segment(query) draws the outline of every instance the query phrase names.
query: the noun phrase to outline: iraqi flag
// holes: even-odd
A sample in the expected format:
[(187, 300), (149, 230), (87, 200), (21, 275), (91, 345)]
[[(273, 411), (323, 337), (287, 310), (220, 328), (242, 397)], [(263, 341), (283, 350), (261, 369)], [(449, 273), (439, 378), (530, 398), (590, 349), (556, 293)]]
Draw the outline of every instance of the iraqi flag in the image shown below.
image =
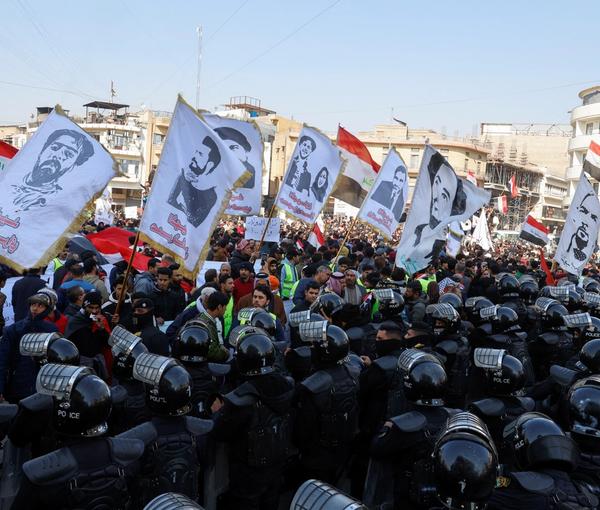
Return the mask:
[(507, 214), (508, 212), (508, 207), (507, 196), (503, 195), (496, 198), (496, 206), (499, 212), (503, 214)]
[(600, 145), (592, 141), (587, 151), (583, 166), (583, 170), (590, 174), (590, 176), (599, 181), (600, 181)]
[(332, 192), (332, 196), (349, 204), (355, 207), (360, 208), (370, 189), (375, 179), (377, 173), (380, 167), (372, 158), (365, 144), (356, 137), (340, 126), (338, 129), (337, 140), (337, 144), (343, 156), (347, 161), (346, 167)]
[(548, 235), (549, 231), (544, 225), (536, 220), (530, 215), (528, 215), (524, 223), (523, 223), (519, 237), (524, 240), (532, 243), (541, 247), (543, 247), (547, 245), (549, 241)]
[(510, 188), (511, 198), (515, 198), (520, 195), (516, 184), (516, 175), (512, 174), (514, 175), (510, 178)]
[(0, 140), (0, 171), (2, 171), (8, 163), (10, 159), (14, 157), (18, 151), (18, 149), (7, 143)]
[(473, 172), (469, 171), (467, 174), (466, 179), (470, 182), (476, 186), (478, 185), (476, 176), (475, 175)]
[(315, 223), (307, 241), (308, 243), (317, 248), (319, 248), (325, 244), (325, 238), (323, 233), (324, 229), (324, 224), (320, 215), (316, 223)]

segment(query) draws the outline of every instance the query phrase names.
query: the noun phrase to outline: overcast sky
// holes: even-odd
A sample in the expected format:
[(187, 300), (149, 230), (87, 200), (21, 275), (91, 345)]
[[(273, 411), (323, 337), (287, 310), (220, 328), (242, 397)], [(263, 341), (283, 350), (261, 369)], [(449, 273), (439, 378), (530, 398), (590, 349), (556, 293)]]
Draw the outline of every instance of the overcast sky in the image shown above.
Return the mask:
[(600, 82), (600, 67), (598, 63), (600, 2), (546, 0), (489, 2), (433, 0), (428, 2), (336, 0), (273, 1), (269, 0), (197, 1), (114, 0), (90, 1), (5, 0), (0, 38), (0, 124), (23, 122), (40, 106), (59, 104), (75, 112), (82, 111), (81, 105), (93, 99), (108, 100), (111, 79), (118, 94), (114, 101), (131, 105), (131, 111), (146, 107), (159, 110), (172, 110), (178, 91), (193, 105), (196, 94), (197, 46), (196, 26), (203, 25), (200, 106), (209, 110), (229, 101), (230, 96), (247, 95), (260, 98), (265, 107), (332, 132), (339, 123), (356, 132), (390, 120), (391, 112), (414, 128), (426, 127), (452, 134), (471, 134), (480, 122), (519, 122), (568, 123), (570, 109), (578, 104), (577, 91)]

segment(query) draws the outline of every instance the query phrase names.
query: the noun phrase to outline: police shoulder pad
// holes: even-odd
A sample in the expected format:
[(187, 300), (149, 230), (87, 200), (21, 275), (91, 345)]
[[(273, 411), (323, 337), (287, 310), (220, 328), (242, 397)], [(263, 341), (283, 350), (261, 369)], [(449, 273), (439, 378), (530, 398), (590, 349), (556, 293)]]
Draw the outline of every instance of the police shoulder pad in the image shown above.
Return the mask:
[(548, 332), (538, 335), (538, 339), (543, 343), (547, 345), (557, 345), (560, 341), (560, 337), (558, 334), (551, 332)]
[(145, 422), (130, 429), (114, 437), (118, 439), (138, 439), (142, 441), (146, 446), (152, 442), (158, 437), (158, 433), (156, 428), (152, 422)]
[(550, 368), (549, 373), (552, 380), (557, 384), (563, 387), (569, 387), (575, 380), (577, 376), (577, 372), (568, 368), (558, 365), (552, 365)]
[(50, 410), (53, 408), (53, 396), (37, 393), (32, 395), (21, 400), (18, 405), (22, 408), (28, 411), (33, 412), (40, 412)]
[(526, 491), (538, 494), (549, 495), (553, 490), (555, 485), (552, 477), (543, 473), (525, 471), (523, 472), (514, 472), (510, 475), (513, 480)]
[(535, 406), (536, 404), (534, 399), (530, 397), (517, 397), (521, 405), (521, 406), (524, 410), (524, 412), (530, 412), (535, 410)]
[(71, 451), (67, 448), (62, 448), (32, 460), (28, 461), (23, 464), (23, 471), (27, 477), (33, 484), (40, 485), (52, 484), (64, 482), (74, 477), (78, 471), (78, 464)]
[(427, 424), (427, 420), (424, 415), (419, 412), (413, 411), (391, 418), (390, 421), (402, 432), (408, 433), (412, 432), (416, 432), (425, 428)]
[(116, 437), (107, 439), (110, 443), (113, 457), (119, 464), (127, 465), (139, 459), (143, 454), (145, 449), (145, 445), (143, 441), (139, 439), (119, 438)]
[(113, 405), (117, 405), (121, 404), (126, 401), (128, 395), (127, 391), (124, 387), (120, 385), (110, 387), (111, 399)]
[(500, 333), (500, 334), (489, 335), (489, 339), (492, 341), (497, 344), (501, 344), (502, 345), (511, 343), (511, 339), (509, 335)]
[(333, 380), (330, 374), (325, 371), (320, 370), (316, 372), (304, 380), (301, 384), (303, 386), (310, 392), (314, 394), (320, 393), (329, 390), (333, 384)]
[(208, 367), (212, 375), (215, 376), (219, 377), (227, 375), (230, 371), (232, 367), (228, 364), (218, 363), (213, 363), (209, 362)]
[(499, 399), (495, 398), (487, 398), (473, 402), (469, 405), (469, 409), (477, 415), (481, 417), (499, 417), (503, 415), (505, 410), (505, 406), (503, 402)]
[(0, 405), (0, 423), (4, 423), (8, 422), (13, 419), (16, 414), (18, 410), (18, 406), (15, 404), (6, 404), (8, 403)]
[(456, 341), (449, 340), (445, 340), (436, 344), (435, 349), (441, 352), (446, 355), (451, 355), (455, 354), (458, 350), (458, 345)]
[(347, 328), (346, 333), (350, 341), (357, 340), (361, 340), (365, 338), (366, 337), (366, 333), (363, 328), (354, 326), (354, 327)]
[(253, 405), (258, 399), (258, 393), (255, 387), (249, 382), (245, 382), (237, 388), (223, 397), (232, 404), (237, 407), (243, 407)]
[(196, 436), (206, 434), (212, 430), (214, 424), (212, 420), (207, 420), (189, 416), (186, 416), (186, 427), (187, 431)]
[(397, 369), (398, 363), (398, 358), (394, 356), (388, 355), (375, 359), (374, 364), (380, 368), (385, 372)]

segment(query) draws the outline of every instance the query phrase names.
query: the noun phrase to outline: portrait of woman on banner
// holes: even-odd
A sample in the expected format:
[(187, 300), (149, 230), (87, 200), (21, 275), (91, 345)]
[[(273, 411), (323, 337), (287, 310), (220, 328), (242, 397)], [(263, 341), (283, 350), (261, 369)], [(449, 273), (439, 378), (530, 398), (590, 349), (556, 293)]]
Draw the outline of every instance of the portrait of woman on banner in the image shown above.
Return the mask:
[(311, 194), (317, 201), (322, 202), (324, 201), (327, 191), (329, 183), (329, 172), (326, 167), (322, 167), (315, 178), (311, 186)]

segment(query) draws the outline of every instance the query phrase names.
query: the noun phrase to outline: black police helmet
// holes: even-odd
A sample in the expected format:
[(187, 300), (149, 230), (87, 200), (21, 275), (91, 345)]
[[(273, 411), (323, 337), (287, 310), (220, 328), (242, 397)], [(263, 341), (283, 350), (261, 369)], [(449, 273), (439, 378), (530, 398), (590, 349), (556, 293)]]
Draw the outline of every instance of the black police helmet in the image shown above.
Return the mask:
[(272, 341), (265, 333), (254, 333), (243, 337), (237, 345), (236, 354), (236, 362), (240, 373), (245, 376), (256, 376), (270, 373), (274, 371), (273, 365), (275, 361), (275, 349)]
[(80, 354), (74, 343), (67, 339), (61, 337), (53, 340), (49, 343), (46, 356), (48, 363), (53, 363), (77, 366), (80, 364)]
[(569, 426), (572, 438), (587, 452), (600, 452), (600, 376), (590, 376), (575, 383), (570, 389), (568, 395), (568, 406)]
[(260, 311), (254, 314), (253, 314), (250, 320), (250, 325), (263, 329), (266, 333), (272, 337), (274, 337), (276, 333), (276, 321), (270, 313), (266, 311)]
[(582, 364), (589, 370), (594, 373), (600, 373), (600, 339), (592, 339), (583, 345), (580, 351), (579, 355), (579, 359)]
[(498, 291), (501, 297), (505, 299), (515, 298), (519, 298), (519, 281), (513, 275), (509, 274), (504, 274), (498, 283)]
[(119, 352), (115, 354), (113, 352), (113, 373), (118, 378), (124, 380), (133, 378), (133, 369), (136, 358), (140, 355), (148, 352), (148, 350), (141, 340), (137, 342), (129, 353)]
[(568, 302), (566, 306), (569, 312), (573, 313), (581, 310), (584, 305), (583, 299), (581, 294), (574, 288), (569, 290)]
[(406, 398), (410, 401), (423, 405), (443, 405), (443, 399), (448, 381), (446, 372), (441, 364), (434, 361), (430, 360), (415, 365), (410, 371), (404, 383), (405, 392)]
[(208, 354), (211, 340), (208, 330), (203, 326), (195, 324), (183, 326), (178, 335), (173, 347), (174, 356), (182, 362), (191, 363), (201, 363), (207, 361)]
[(395, 291), (392, 291), (392, 297), (387, 298), (379, 299), (379, 312), (384, 320), (394, 319), (400, 315), (404, 308), (405, 303), (403, 298), (401, 294)]
[(569, 313), (566, 307), (561, 304), (557, 302), (550, 305), (542, 315), (542, 323), (544, 327), (551, 328), (562, 328), (564, 325), (563, 316), (568, 315)]
[(579, 452), (573, 440), (567, 436), (557, 424), (547, 416), (541, 413), (533, 412), (526, 412), (505, 428), (504, 435), (509, 441), (509, 446), (514, 454), (518, 468), (525, 470), (533, 470), (547, 468), (553, 468), (568, 471), (572, 471), (577, 465), (579, 458)]
[(320, 295), (310, 307), (311, 311), (319, 314), (327, 318), (333, 318), (334, 314), (342, 310), (344, 303), (343, 299), (339, 295), (329, 292)]
[(349, 352), (349, 340), (345, 331), (337, 326), (329, 324), (327, 327), (325, 341), (317, 342), (312, 344), (312, 352), (314, 356), (314, 362), (318, 365), (327, 365), (336, 364), (345, 359)]
[(523, 365), (519, 359), (510, 355), (505, 354), (502, 359), (502, 367), (498, 370), (494, 370), (486, 371), (486, 375), (488, 386), (488, 390), (492, 395), (503, 396), (509, 396), (522, 389), (525, 383), (526, 377), (525, 371)]
[(184, 367), (175, 363), (164, 371), (160, 380), (158, 387), (150, 388), (147, 392), (147, 401), (149, 409), (158, 414), (174, 416), (179, 416), (187, 414), (191, 409), (191, 398), (192, 380), (190, 375)]
[(438, 303), (446, 303), (452, 306), (456, 311), (460, 313), (463, 308), (463, 303), (461, 298), (457, 295), (449, 292), (444, 294), (439, 297)]
[(533, 304), (537, 298), (539, 293), (539, 287), (537, 283), (533, 280), (525, 280), (520, 283), (519, 291), (519, 295), (523, 300), (526, 304)]
[(476, 296), (478, 297), (468, 298), (465, 303), (465, 308), (469, 321), (476, 326), (484, 322), (480, 315), (480, 311), (485, 308), (493, 306), (493, 304), (490, 300), (486, 298), (481, 296)]
[(503, 333), (511, 330), (516, 326), (518, 326), (519, 320), (517, 313), (511, 308), (506, 306), (499, 306), (496, 310), (496, 314), (492, 321), (492, 331), (495, 333)]

